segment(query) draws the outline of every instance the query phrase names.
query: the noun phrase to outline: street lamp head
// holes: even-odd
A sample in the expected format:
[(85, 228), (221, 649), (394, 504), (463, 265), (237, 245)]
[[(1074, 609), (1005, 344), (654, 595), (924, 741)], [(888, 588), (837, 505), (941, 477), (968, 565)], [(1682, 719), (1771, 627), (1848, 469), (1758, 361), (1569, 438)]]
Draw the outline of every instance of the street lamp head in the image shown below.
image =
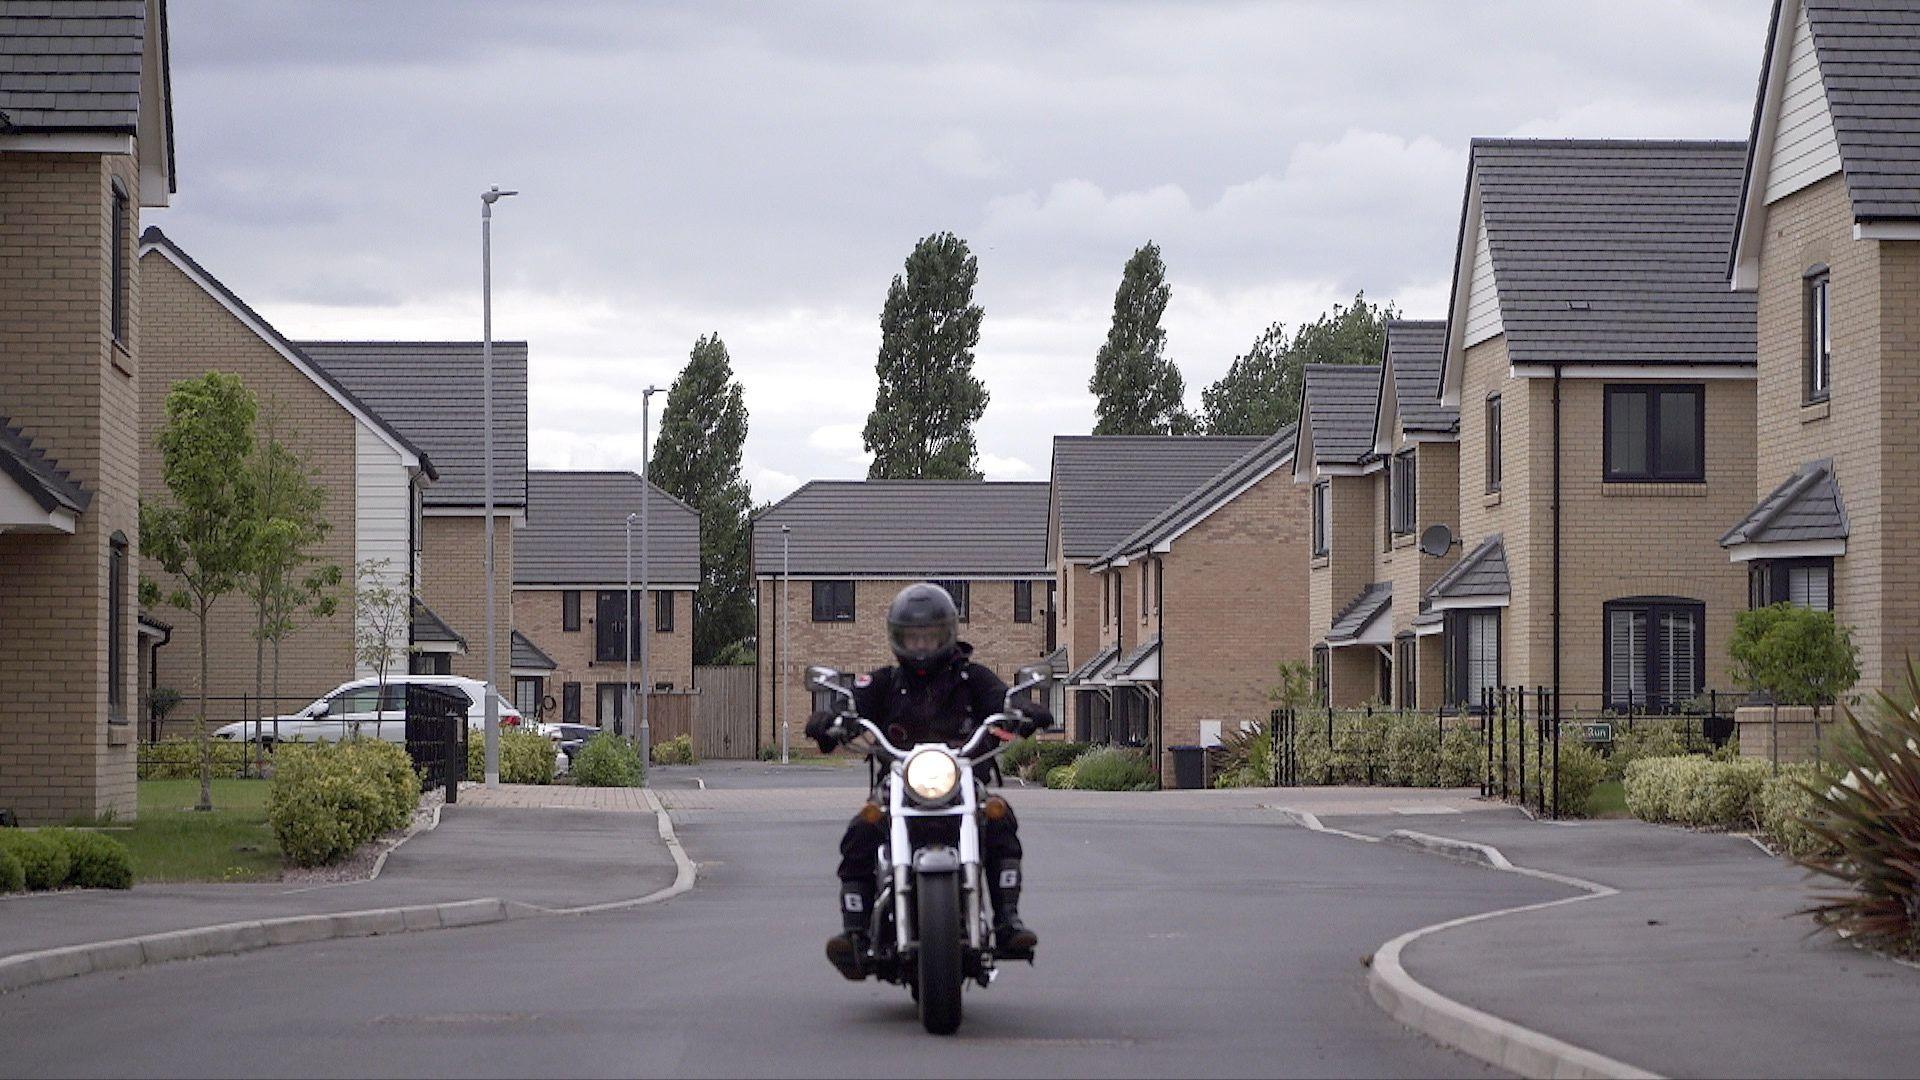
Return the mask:
[(781, 535), (789, 534), (791, 530), (790, 526), (784, 524), (780, 526)]
[(637, 523), (639, 519), (639, 514), (630, 512), (625, 519), (627, 525), (631, 526)]
[(481, 195), (483, 202), (490, 206), (499, 199), (520, 194), (516, 191), (510, 190), (503, 191), (497, 185)]

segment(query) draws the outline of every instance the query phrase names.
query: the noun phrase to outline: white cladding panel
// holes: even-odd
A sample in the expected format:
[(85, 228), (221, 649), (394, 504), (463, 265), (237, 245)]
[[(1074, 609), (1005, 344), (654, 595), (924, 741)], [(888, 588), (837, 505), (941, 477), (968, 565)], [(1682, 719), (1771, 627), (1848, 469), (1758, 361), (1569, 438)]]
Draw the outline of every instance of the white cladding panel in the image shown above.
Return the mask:
[(1768, 167), (1765, 201), (1771, 203), (1839, 171), (1842, 167), (1825, 90), (1805, 9), (1801, 7), (1796, 20)]
[(1469, 293), (1462, 346), (1468, 347), (1504, 333), (1483, 213), (1474, 224), (1473, 262), (1469, 279)]
[[(405, 594), (409, 587), (411, 506), (409, 473), (398, 453), (363, 421), (356, 426), (356, 474), (355, 565), (385, 560), (385, 570), (392, 587)], [(408, 643), (404, 619), (392, 642), (403, 671)], [(372, 666), (356, 660), (356, 675), (362, 677), (374, 675)], [(363, 625), (365, 621), (357, 614), (355, 623)]]

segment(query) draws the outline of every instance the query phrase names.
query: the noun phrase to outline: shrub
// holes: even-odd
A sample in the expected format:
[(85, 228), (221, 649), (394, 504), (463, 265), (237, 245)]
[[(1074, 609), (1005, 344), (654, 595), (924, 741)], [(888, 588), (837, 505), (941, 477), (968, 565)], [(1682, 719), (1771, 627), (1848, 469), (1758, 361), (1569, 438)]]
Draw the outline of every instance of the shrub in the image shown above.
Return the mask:
[(1636, 817), (1650, 822), (1679, 824), (1701, 829), (1745, 829), (1756, 823), (1756, 799), (1769, 774), (1765, 763), (1749, 761), (1717, 761), (1701, 755), (1642, 758), (1629, 766), (1624, 774), (1627, 809)]
[(1816, 769), (1813, 765), (1795, 764), (1782, 766), (1779, 775), (1767, 778), (1754, 798), (1755, 815), (1761, 832), (1788, 857), (1798, 860), (1818, 854), (1832, 854), (1839, 850), (1808, 827), (1824, 800), (1816, 794), (1838, 782), (1837, 771)]
[(0, 893), (19, 892), (25, 889), (25, 872), (20, 860), (6, 847), (0, 844)]
[[(1071, 765), (1071, 787), (1080, 790), (1115, 791), (1150, 790), (1156, 785), (1153, 768), (1142, 751), (1124, 747), (1106, 746), (1089, 750)], [(1049, 787), (1053, 777), (1049, 774)]]
[(1046, 779), (1056, 767), (1071, 763), (1092, 748), (1091, 744), (1076, 742), (1057, 742), (1043, 741), (1036, 744), (1035, 753), (1020, 776), (1030, 781)]
[(1415, 713), (1395, 713), (1387, 719), (1384, 737), (1386, 766), (1384, 780), (1388, 785), (1420, 787), (1436, 786), (1439, 780), (1442, 737), (1436, 717)]
[(1674, 823), (1679, 821), (1680, 809), (1688, 790), (1699, 782), (1699, 778), (1709, 764), (1705, 758), (1692, 756), (1642, 758), (1625, 768), (1623, 784), (1626, 807), (1633, 816), (1641, 820), (1658, 823)]
[(1734, 633), (1728, 645), (1737, 680), (1769, 695), (1777, 703), (1791, 705), (1820, 705), (1838, 700), (1859, 679), (1858, 654), (1849, 629), (1838, 624), (1832, 614), (1783, 602), (1736, 614)]
[(1003, 773), (1010, 775), (1019, 775), (1027, 764), (1032, 761), (1037, 752), (1038, 742), (1034, 737), (1018, 738), (1007, 745), (998, 759)]
[(64, 846), (70, 861), (67, 884), (80, 888), (131, 889), (133, 879), (130, 855), (125, 845), (116, 839), (97, 832), (69, 829), (45, 830)]
[(697, 764), (697, 757), (689, 734), (682, 734), (651, 747), (652, 762), (662, 765), (690, 765)]
[(1607, 759), (1608, 779), (1623, 780), (1627, 769), (1635, 761), (1650, 758), (1682, 756), (1690, 752), (1683, 721), (1653, 718), (1636, 718), (1630, 728), (1623, 722), (1615, 721), (1613, 743)]
[(1044, 775), (1044, 786), (1050, 789), (1070, 789), (1075, 787), (1075, 766), (1071, 763), (1052, 767)]
[[(138, 750), (137, 776), (141, 780), (197, 779), (199, 775), (200, 745), (196, 740), (178, 737), (168, 737), (157, 742), (143, 745)], [(212, 777), (217, 778), (234, 778), (240, 776), (261, 749), (246, 742), (209, 739), (212, 758)]]
[(276, 771), (268, 795), (268, 821), (288, 861), (300, 867), (333, 863), (380, 834), (405, 825), (418, 803), (420, 782), (404, 749), (383, 740), (353, 740), (334, 743), (294, 744), (277, 751)]
[(596, 734), (585, 743), (573, 764), (572, 773), (576, 785), (591, 787), (634, 787), (641, 783), (644, 770), (637, 747), (625, 738), (607, 730)]
[(1470, 717), (1456, 717), (1442, 737), (1440, 746), (1437, 785), (1444, 787), (1460, 787), (1480, 784), (1486, 769), (1485, 747), (1477, 721)]
[[(499, 733), (499, 774), (501, 783), (545, 785), (553, 783), (558, 745), (551, 739), (537, 732), (503, 729)], [(485, 739), (479, 732), (471, 732), (468, 744), (467, 780), (473, 782), (484, 781)]]
[(1599, 754), (1577, 739), (1563, 738), (1559, 747), (1557, 789), (1555, 785), (1552, 750), (1547, 751), (1546, 787), (1550, 806), (1557, 790), (1559, 804), (1555, 809), (1559, 817), (1586, 817), (1593, 789), (1605, 778), (1606, 766)]
[(1222, 739), (1213, 786), (1219, 788), (1270, 786), (1273, 782), (1272, 734), (1268, 725), (1251, 728), (1242, 728), (1226, 734)]
[(25, 888), (36, 891), (60, 888), (68, 879), (71, 863), (66, 847), (49, 831), (32, 831), (17, 829), (0, 829), (0, 850), (9, 851), (23, 869), (22, 879)]

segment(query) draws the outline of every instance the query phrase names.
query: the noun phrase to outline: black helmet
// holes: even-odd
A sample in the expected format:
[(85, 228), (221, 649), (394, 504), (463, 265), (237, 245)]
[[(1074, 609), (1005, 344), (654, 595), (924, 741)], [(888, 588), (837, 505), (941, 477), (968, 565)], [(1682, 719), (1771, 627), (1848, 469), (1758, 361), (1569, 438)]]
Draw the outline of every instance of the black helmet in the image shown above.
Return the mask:
[(959, 617), (954, 600), (942, 587), (928, 583), (916, 583), (900, 591), (890, 605), (887, 618), (890, 644), (897, 659), (903, 664), (924, 670), (946, 661), (952, 656), (957, 644)]

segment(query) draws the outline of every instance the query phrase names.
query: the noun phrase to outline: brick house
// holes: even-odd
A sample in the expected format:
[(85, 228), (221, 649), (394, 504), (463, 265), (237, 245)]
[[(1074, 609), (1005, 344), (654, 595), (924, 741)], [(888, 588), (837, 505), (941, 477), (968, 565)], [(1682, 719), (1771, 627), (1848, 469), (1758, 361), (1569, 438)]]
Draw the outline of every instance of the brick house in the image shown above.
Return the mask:
[(1472, 147), (1449, 311), (1439, 403), (1459, 410), (1459, 534), (1463, 559), (1427, 588), (1429, 608), (1442, 613), (1447, 703), (1472, 705), (1493, 685), (1558, 686), (1564, 709), (1679, 704), (1702, 690), (1731, 684), (1726, 646), (1734, 613), (1746, 605), (1745, 575), (1727, 566), (1718, 538), (1752, 503), (1754, 466), (1754, 297), (1724, 287), (1729, 241), (1740, 198), (1745, 146), (1726, 142), (1476, 140)]
[(1920, 455), (1910, 431), (1920, 409), (1920, 165), (1911, 157), (1920, 133), (1920, 96), (1912, 77), (1920, 68), (1920, 41), (1886, 32), (1884, 6), (1852, 0), (1775, 0), (1763, 64), (1729, 265), (1734, 289), (1757, 304), (1757, 459), (1753, 507), (1737, 511), (1721, 541), (1729, 558), (1747, 573), (1751, 605), (1787, 601), (1833, 611), (1860, 646), (1861, 690), (1899, 688), (1908, 659), (1920, 654), (1920, 561), (1912, 547), (1920, 532)]
[(1104, 651), (1114, 632), (1112, 614), (1128, 605), (1127, 581), (1121, 580), (1119, 599), (1104, 607), (1102, 581), (1092, 568), (1118, 544), (1262, 444), (1260, 437), (1134, 436), (1089, 436), (1055, 436), (1051, 463), (1046, 550), (1055, 579), (1049, 590), (1049, 651), (1064, 649), (1059, 668), (1064, 674), (1067, 710), (1058, 717), (1069, 737), (1085, 741), (1113, 730), (1114, 709), (1122, 709), (1121, 728), (1140, 731), (1142, 702), (1131, 687), (1116, 696), (1109, 687), (1088, 680), (1100, 666), (1115, 658)]
[[(1115, 705), (1095, 740), (1143, 743), (1157, 748), (1163, 780), (1172, 781), (1171, 746), (1218, 744), (1222, 734), (1264, 721), (1273, 706), (1270, 697), (1278, 664), (1308, 658), (1307, 627), (1299, 615), (1307, 606), (1308, 492), (1291, 481), (1296, 432), (1291, 424), (1154, 517), (1112, 548), (1091, 567), (1103, 597), (1102, 661), (1080, 678)], [(1132, 604), (1116, 601), (1131, 583)]]
[[(648, 674), (653, 688), (686, 690), (693, 687), (693, 600), (701, 579), (698, 512), (632, 472), (536, 471), (527, 474), (527, 523), (516, 539), (513, 573), (514, 607), (513, 701), (530, 716), (551, 697), (553, 705), (546, 718), (611, 727), (623, 720), (628, 618), (633, 615), (632, 667), (637, 684), (643, 642), (647, 649)], [(632, 529), (632, 563), (628, 562), (626, 515), (640, 513), (643, 489), (648, 497), (647, 597), (640, 596), (642, 544), (638, 524)], [(626, 594), (629, 571), (635, 592)]]
[(1381, 365), (1307, 364), (1291, 476), (1309, 491), (1309, 584), (1306, 611), (1317, 698), (1325, 705), (1344, 707), (1391, 699), (1394, 630), (1392, 581), (1381, 565), (1381, 549), (1387, 546), (1386, 521), (1378, 494), (1384, 459), (1373, 452), (1383, 370)]
[[(416, 578), (418, 598), (467, 645), (467, 649), (416, 653), (414, 671), (486, 678), (486, 630), (484, 466), (481, 408), (484, 353), (480, 342), (302, 341), (298, 348), (430, 456), (438, 478), (422, 492), (416, 528), (421, 556)], [(511, 671), (515, 546), (527, 519), (527, 342), (493, 342), (496, 666), (503, 694)]]
[(814, 704), (803, 678), (806, 667), (822, 665), (862, 673), (893, 662), (884, 616), (897, 591), (918, 581), (936, 581), (953, 594), (962, 614), (961, 638), (975, 647), (974, 658), (1004, 678), (1048, 656), (1047, 588), (1052, 578), (1046, 556), (1049, 485), (1031, 481), (812, 481), (754, 518), (751, 565), (756, 584), (758, 656), (756, 704), (761, 748), (780, 746), (780, 723), (789, 725), (793, 746), (804, 746), (800, 731)]
[(0, 806), (30, 825), (112, 813), (125, 819), (136, 814), (133, 722), (137, 719), (138, 422), (143, 358), (136, 245), (139, 207), (167, 205), (175, 183), (164, 5), (155, 0), (129, 0), (73, 8), (6, 1), (0, 4), (0, 218), (0, 686)]
[(1402, 602), (1390, 605), (1392, 637), (1390, 704), (1399, 709), (1436, 709), (1442, 705), (1444, 685), (1443, 618), (1425, 597), (1432, 585), (1458, 558), (1453, 551), (1440, 558), (1423, 555), (1417, 544), (1423, 530), (1437, 524), (1457, 532), (1459, 519), (1458, 410), (1440, 404), (1438, 391), (1446, 333), (1446, 322), (1398, 320), (1387, 323), (1372, 452), (1383, 465), (1374, 475), (1382, 536), (1368, 547), (1376, 553), (1374, 579), (1387, 583)]
[[(306, 461), (313, 479), (325, 492), (323, 515), (332, 528), (313, 553), (320, 561), (338, 567), (350, 583), (361, 562), (383, 562), (391, 585), (417, 596), (422, 554), (419, 517), (425, 491), (438, 474), (422, 449), (285, 336), (160, 229), (151, 227), (142, 234), (140, 257), (146, 372), (142, 381), (141, 434), (143, 498), (166, 500), (158, 446), (168, 395), (174, 384), (214, 369), (239, 377), (261, 403), (260, 430), (273, 422), (279, 438)], [(355, 654), (357, 612), (345, 601), (333, 615), (304, 622), (282, 643), (278, 705), (251, 703), (253, 716), (285, 711), (353, 678), (374, 674)], [(227, 699), (214, 707), (213, 723), (246, 718), (239, 698), (255, 688), (255, 616), (249, 599), (236, 592), (214, 602), (209, 622), (211, 695)], [(426, 606), (415, 600), (416, 635), (392, 642), (403, 657), (410, 645), (437, 651), (463, 646)], [(170, 669), (167, 685), (191, 697), (198, 692), (198, 662), (183, 660)], [(198, 657), (197, 621), (176, 619), (171, 640), (181, 657)], [(151, 563), (144, 572), (164, 585), (169, 576)]]

